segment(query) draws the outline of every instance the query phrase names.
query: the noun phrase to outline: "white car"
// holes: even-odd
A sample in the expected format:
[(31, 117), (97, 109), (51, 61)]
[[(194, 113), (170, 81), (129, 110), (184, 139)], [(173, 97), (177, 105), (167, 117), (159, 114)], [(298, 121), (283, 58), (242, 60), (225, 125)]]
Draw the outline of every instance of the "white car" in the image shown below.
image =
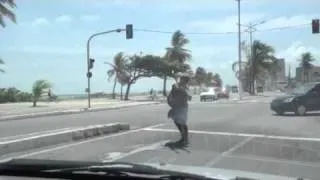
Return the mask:
[(213, 101), (218, 99), (218, 94), (216, 92), (215, 88), (211, 87), (213, 88), (208, 88), (208, 90), (204, 92), (200, 93), (200, 101), (204, 101), (211, 100)]

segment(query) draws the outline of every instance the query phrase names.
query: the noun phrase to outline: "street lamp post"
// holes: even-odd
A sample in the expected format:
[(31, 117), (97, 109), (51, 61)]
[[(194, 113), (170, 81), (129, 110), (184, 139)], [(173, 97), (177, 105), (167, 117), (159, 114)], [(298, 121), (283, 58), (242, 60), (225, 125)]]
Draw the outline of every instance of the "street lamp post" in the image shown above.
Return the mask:
[(116, 29), (114, 30), (106, 31), (93, 34), (88, 38), (86, 47), (87, 51), (87, 88), (86, 92), (87, 90), (88, 100), (88, 108), (91, 108), (91, 90), (90, 79), (91, 77), (90, 72), (91, 74), (90, 69), (90, 43), (91, 41), (94, 37), (110, 33), (114, 32), (118, 32), (125, 31), (125, 29)]

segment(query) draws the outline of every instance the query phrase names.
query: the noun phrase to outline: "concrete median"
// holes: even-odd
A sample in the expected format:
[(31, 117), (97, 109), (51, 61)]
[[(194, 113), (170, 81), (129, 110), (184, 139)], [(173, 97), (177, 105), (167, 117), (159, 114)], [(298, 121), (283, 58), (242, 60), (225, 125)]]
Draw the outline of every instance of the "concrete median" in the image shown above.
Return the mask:
[(11, 153), (20, 152), (43, 147), (65, 143), (82, 140), (118, 132), (128, 130), (130, 129), (129, 124), (123, 123), (114, 123), (112, 124), (97, 125), (78, 128), (67, 130), (59, 131), (52, 133), (48, 133), (32, 136), (16, 139), (10, 139), (0, 142), (0, 156), (5, 155)]

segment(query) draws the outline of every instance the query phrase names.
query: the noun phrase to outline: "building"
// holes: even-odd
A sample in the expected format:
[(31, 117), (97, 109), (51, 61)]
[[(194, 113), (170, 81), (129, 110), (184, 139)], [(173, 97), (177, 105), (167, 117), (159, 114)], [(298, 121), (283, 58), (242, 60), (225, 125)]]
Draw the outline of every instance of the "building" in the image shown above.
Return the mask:
[(313, 66), (313, 67), (309, 69), (304, 71), (305, 70), (301, 67), (297, 67), (296, 70), (296, 81), (300, 83), (313, 82), (320, 82), (320, 67), (318, 66)]
[(273, 90), (282, 89), (283, 88), (283, 84), (285, 84), (287, 80), (286, 77), (286, 70), (285, 59), (281, 58), (276, 60), (276, 65), (272, 67), (274, 69), (272, 69), (266, 74), (265, 78), (261, 79), (262, 80), (257, 80), (257, 86), (263, 87), (263, 89), (269, 91)]

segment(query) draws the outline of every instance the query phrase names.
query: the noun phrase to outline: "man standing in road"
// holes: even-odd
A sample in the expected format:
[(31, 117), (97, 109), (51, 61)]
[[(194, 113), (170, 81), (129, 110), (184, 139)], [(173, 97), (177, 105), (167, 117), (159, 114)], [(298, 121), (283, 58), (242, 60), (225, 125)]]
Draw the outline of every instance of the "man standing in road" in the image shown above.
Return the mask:
[(171, 142), (166, 144), (167, 145), (171, 145), (186, 146), (189, 144), (188, 133), (187, 118), (188, 120), (188, 101), (190, 96), (188, 92), (188, 88), (187, 86), (191, 78), (191, 75), (187, 73), (179, 73), (178, 76), (180, 79), (178, 83), (173, 85), (170, 93), (167, 98), (168, 103), (171, 108), (168, 113), (168, 117), (172, 119), (177, 127), (181, 135), (181, 139), (179, 141), (172, 143)]

